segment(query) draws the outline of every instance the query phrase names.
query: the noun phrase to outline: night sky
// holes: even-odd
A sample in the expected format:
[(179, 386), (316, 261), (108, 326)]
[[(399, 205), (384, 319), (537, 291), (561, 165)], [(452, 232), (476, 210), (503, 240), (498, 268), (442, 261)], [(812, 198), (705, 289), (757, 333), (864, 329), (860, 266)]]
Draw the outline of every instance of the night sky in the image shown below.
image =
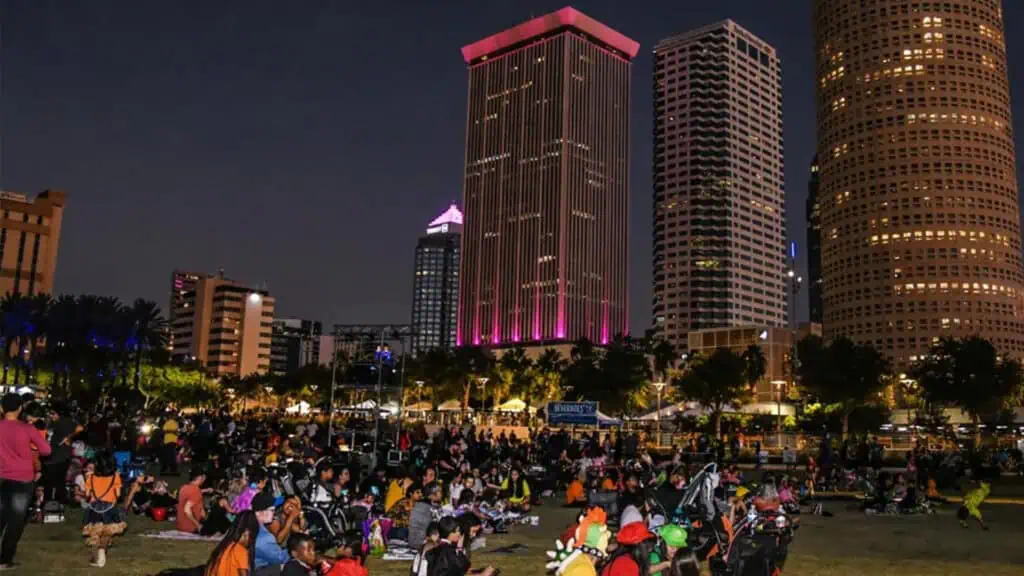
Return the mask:
[[(564, 0), (355, 2), (343, 0), (0, 0), (2, 31), (2, 166), (0, 188), (32, 195), (48, 187), (68, 192), (55, 291), (149, 298), (166, 307), (170, 272), (175, 267), (213, 272), (223, 267), (232, 278), (268, 288), (277, 298), (278, 313), (334, 322), (408, 322), (411, 304), (413, 251), (418, 234), (453, 201), (461, 201), (467, 75), (459, 47), (567, 5)], [(730, 17), (776, 47), (783, 63), (786, 179), (789, 230), (803, 243), (807, 169), (814, 152), (813, 62), (809, 0), (593, 0), (571, 5), (641, 43), (633, 70), (630, 292), (634, 334), (642, 334), (650, 321), (651, 179), (651, 51), (657, 40)], [(1005, 4), (1015, 116), (1021, 117), (1024, 54), (1015, 38), (1024, 33), (1024, 1), (1008, 0)]]

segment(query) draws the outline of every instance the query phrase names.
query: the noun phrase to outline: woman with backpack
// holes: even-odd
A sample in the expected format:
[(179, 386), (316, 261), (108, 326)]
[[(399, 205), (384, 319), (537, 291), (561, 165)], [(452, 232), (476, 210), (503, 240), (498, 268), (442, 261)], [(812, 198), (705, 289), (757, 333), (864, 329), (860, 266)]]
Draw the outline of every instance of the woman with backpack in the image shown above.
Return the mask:
[(95, 472), (85, 479), (85, 489), (88, 505), (85, 514), (85, 525), (82, 532), (87, 538), (87, 544), (95, 550), (90, 564), (95, 567), (104, 567), (106, 562), (106, 550), (114, 537), (123, 533), (127, 529), (118, 505), (122, 491), (122, 481), (114, 459), (109, 453), (104, 452), (97, 457)]

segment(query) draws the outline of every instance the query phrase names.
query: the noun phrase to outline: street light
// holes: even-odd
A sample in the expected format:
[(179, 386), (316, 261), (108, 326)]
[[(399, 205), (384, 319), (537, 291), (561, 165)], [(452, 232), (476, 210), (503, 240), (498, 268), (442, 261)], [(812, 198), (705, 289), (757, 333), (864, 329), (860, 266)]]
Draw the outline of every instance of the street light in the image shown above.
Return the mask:
[(415, 383), (417, 387), (418, 393), (418, 397), (417, 404), (422, 403), (422, 393), (423, 387), (425, 382), (422, 380), (416, 380)]
[(782, 386), (787, 382), (784, 380), (772, 380), (771, 384), (775, 385), (777, 393), (777, 444), (781, 450), (782, 445), (782, 429), (781, 406), (781, 394)]
[(651, 383), (657, 391), (656, 434), (657, 447), (661, 446), (661, 407), (662, 393), (667, 382), (661, 381)]
[(489, 377), (480, 377), (479, 382), (481, 389), (481, 397), (482, 395), (481, 404), (481, 408), (485, 410), (486, 406), (486, 385), (489, 381)]

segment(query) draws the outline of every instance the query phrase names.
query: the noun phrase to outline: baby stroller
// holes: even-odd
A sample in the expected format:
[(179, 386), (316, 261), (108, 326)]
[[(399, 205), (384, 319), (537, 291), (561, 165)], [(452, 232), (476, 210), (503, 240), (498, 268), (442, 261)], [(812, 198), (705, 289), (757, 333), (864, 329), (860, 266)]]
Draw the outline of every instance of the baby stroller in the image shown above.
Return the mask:
[(333, 503), (328, 505), (303, 505), (302, 509), (307, 522), (307, 533), (312, 537), (318, 551), (328, 550), (337, 546), (350, 525), (341, 503)]

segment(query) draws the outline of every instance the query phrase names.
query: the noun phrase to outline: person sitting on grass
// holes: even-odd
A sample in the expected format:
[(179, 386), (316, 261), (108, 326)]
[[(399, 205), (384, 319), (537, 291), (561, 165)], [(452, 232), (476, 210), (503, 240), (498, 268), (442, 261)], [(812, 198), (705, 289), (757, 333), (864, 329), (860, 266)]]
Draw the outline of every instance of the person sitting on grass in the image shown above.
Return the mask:
[[(443, 517), (438, 524), (440, 540), (438, 546), (426, 553), (428, 576), (464, 576), (469, 573), (470, 562), (465, 550), (466, 540), (458, 520), (453, 517)], [(494, 569), (489, 567), (477, 573), (481, 576), (492, 576)]]
[(306, 527), (306, 523), (302, 509), (301, 500), (296, 496), (292, 496), (285, 500), (280, 510), (268, 527), (268, 530), (274, 535), (277, 542), (283, 546), (289, 542), (289, 539), (292, 534), (305, 532)]
[(504, 480), (501, 487), (502, 491), (511, 510), (525, 513), (530, 511), (530, 487), (520, 468), (513, 468), (510, 473), (509, 477)]
[(195, 534), (199, 532), (202, 524), (206, 517), (206, 512), (203, 502), (202, 486), (205, 481), (205, 472), (199, 467), (193, 467), (190, 472), (190, 482), (179, 489), (176, 514), (176, 527), (178, 531)]
[(307, 576), (319, 574), (317, 555), (314, 542), (310, 536), (296, 532), (290, 536), (287, 541), (290, 558), (284, 565), (281, 571), (281, 576)]
[(246, 511), (238, 516), (221, 541), (211, 554), (205, 569), (204, 576), (250, 576), (253, 570), (255, 554), (256, 535), (259, 530), (259, 525), (255, 515), (252, 511)]
[(438, 545), (440, 541), (439, 528), (439, 523), (435, 521), (430, 523), (426, 529), (426, 537), (421, 549), (416, 554), (411, 567), (410, 576), (427, 576), (428, 572), (428, 563), (425, 556)]
[(986, 482), (980, 482), (978, 487), (968, 492), (964, 498), (963, 505), (959, 508), (957, 516), (960, 524), (962, 528), (968, 528), (967, 518), (974, 518), (984, 531), (990, 530), (983, 519), (980, 509), (981, 503), (986, 499), (990, 492), (990, 484)]
[(256, 495), (252, 502), (252, 508), (259, 522), (259, 528), (256, 538), (256, 544), (254, 560), (254, 567), (258, 575), (262, 569), (269, 574), (275, 570), (279, 573), (281, 566), (289, 561), (290, 555), (277, 542), (275, 537), (266, 527), (274, 520), (275, 506), (273, 497), (265, 493), (261, 493)]
[(249, 476), (249, 484), (232, 503), (232, 511), (237, 514), (250, 509), (253, 498), (264, 489), (268, 481), (267, 472), (264, 468), (257, 467), (251, 470)]
[(200, 534), (204, 536), (211, 536), (221, 534), (225, 534), (230, 528), (235, 517), (231, 510), (230, 505), (226, 496), (220, 495), (217, 500), (200, 529)]
[(368, 576), (368, 571), (365, 565), (365, 556), (363, 552), (363, 537), (359, 531), (349, 531), (344, 535), (341, 543), (337, 549), (337, 560), (326, 572), (323, 576)]
[(386, 515), (392, 520), (392, 526), (389, 534), (389, 538), (408, 542), (409, 534), (411, 512), (417, 503), (423, 499), (423, 490), (421, 486), (417, 484), (412, 484), (405, 489), (406, 496), (402, 498), (392, 505)]

